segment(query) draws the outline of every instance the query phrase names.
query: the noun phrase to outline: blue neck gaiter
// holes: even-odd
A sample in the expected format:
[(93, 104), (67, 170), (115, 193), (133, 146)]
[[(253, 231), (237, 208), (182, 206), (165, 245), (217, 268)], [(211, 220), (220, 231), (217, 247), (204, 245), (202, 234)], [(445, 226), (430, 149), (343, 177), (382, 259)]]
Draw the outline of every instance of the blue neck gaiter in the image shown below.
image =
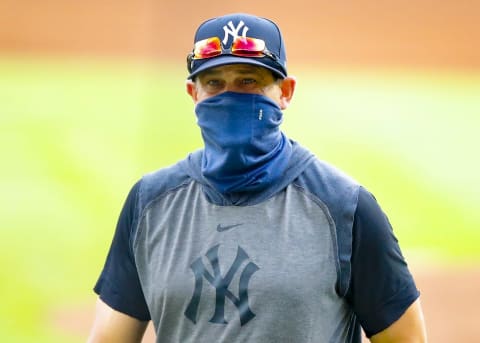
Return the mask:
[(202, 173), (206, 180), (218, 191), (223, 194), (262, 190), (278, 180), (282, 175), (287, 167), (292, 151), (292, 145), (285, 135), (281, 132), (279, 127), (282, 122), (282, 112), (278, 105), (268, 97), (262, 95), (231, 92), (225, 92), (197, 103), (195, 110), (205, 146), (202, 161)]

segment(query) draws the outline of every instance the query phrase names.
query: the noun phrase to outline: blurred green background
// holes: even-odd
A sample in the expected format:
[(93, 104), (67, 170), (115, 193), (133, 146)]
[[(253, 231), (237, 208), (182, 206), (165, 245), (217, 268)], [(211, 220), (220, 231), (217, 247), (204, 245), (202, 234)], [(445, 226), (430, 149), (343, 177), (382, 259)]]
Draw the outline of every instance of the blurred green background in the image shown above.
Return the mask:
[[(90, 291), (102, 266), (124, 198), (132, 185), (144, 173), (175, 162), (202, 145), (191, 102), (184, 90), (184, 67), (100, 61), (77, 62), (12, 60), (4, 59), (0, 61), (0, 149), (3, 165), (0, 170), (2, 234), (0, 244), (2, 305), (0, 309), (2, 332), (12, 342), (66, 342), (66, 337), (51, 335), (48, 314), (57, 306), (91, 301), (93, 295)], [(292, 138), (300, 141), (319, 157), (336, 165), (350, 174), (373, 192), (390, 218), (407, 257), (414, 262), (457, 263), (477, 263), (480, 258), (480, 187), (480, 163), (477, 153), (478, 146), (480, 77), (461, 74), (402, 73), (393, 71), (372, 71), (297, 70), (298, 85), (296, 97), (285, 114), (284, 130)]]
[[(2, 304), (0, 308), (0, 338), (5, 342), (81, 342), (85, 340), (85, 324), (79, 324), (78, 332), (59, 329), (57, 321), (64, 308), (89, 307), (96, 298), (91, 290), (102, 267), (122, 204), (131, 186), (145, 173), (176, 162), (202, 144), (191, 101), (184, 89), (186, 73), (183, 63), (173, 63), (171, 59), (147, 59), (131, 57), (87, 55), (76, 52), (46, 54), (7, 50), (0, 57), (0, 154), (2, 161), (0, 172), (0, 271)], [(423, 67), (408, 65), (383, 65), (373, 64), (325, 64), (291, 63), (290, 70), (298, 79), (297, 92), (289, 109), (285, 111), (284, 131), (323, 159), (343, 169), (374, 193), (390, 219), (406, 256), (412, 264), (457, 264), (478, 265), (480, 258), (480, 162), (478, 156), (480, 121), (480, 69)], [(190, 45), (191, 34), (186, 37)]]

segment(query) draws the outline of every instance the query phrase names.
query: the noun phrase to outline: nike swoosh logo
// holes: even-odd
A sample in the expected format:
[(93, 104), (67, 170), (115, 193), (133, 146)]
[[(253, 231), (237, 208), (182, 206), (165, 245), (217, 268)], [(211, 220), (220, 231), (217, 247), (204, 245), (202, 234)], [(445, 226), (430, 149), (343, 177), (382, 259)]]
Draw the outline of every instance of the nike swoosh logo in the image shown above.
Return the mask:
[(216, 230), (219, 232), (223, 232), (234, 228), (240, 226), (244, 224), (242, 223), (238, 224), (222, 226), (221, 224), (218, 224)]

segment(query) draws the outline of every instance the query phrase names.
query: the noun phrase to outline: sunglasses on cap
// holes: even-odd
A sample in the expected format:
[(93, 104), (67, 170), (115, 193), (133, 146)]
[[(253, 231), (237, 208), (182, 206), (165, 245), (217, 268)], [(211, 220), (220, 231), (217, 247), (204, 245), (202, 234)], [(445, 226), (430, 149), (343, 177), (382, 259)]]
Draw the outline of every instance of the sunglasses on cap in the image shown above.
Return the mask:
[(266, 47), (265, 41), (261, 39), (249, 37), (242, 37), (240, 36), (235, 38), (230, 48), (231, 49), (224, 49), (221, 42), (220, 38), (216, 37), (213, 37), (198, 41), (194, 45), (193, 51), (187, 57), (187, 64), (190, 72), (193, 68), (193, 64), (195, 60), (207, 59), (226, 54), (243, 57), (256, 58), (269, 57), (278, 63), (278, 57), (269, 51)]

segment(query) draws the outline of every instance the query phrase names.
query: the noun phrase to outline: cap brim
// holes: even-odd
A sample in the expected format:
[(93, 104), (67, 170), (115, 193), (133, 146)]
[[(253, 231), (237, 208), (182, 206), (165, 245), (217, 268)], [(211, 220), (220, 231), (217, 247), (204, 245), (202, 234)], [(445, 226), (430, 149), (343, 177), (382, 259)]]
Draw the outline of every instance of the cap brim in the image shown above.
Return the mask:
[(263, 67), (273, 72), (280, 77), (284, 78), (287, 76), (284, 72), (265, 63), (259, 58), (248, 58), (229, 55), (220, 56), (206, 60), (191, 73), (187, 78), (192, 79), (200, 73), (208, 69), (225, 65), (236, 64), (248, 64)]

